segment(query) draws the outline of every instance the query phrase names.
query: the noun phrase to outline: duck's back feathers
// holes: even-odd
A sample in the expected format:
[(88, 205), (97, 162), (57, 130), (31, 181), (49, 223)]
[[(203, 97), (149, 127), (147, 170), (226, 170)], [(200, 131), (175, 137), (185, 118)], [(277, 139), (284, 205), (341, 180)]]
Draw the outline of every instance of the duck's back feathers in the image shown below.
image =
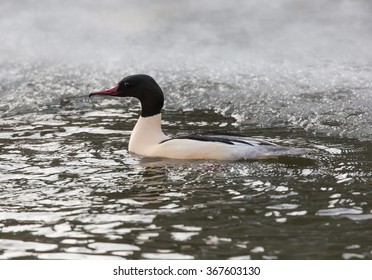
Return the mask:
[(179, 139), (186, 139), (198, 141), (211, 142), (216, 142), (231, 145), (237, 145), (260, 146), (277, 146), (277, 145), (266, 141), (254, 138), (250, 138), (243, 135), (236, 134), (232, 133), (210, 132), (205, 132), (203, 133), (198, 133), (178, 136), (162, 141), (162, 143), (168, 141)]
[(177, 157), (185, 159), (210, 159), (229, 160), (274, 158), (275, 157), (290, 155), (297, 155), (305, 153), (304, 149), (289, 148), (278, 145), (264, 140), (242, 136), (243, 135), (225, 133), (207, 132), (180, 136), (163, 140), (158, 146), (157, 153), (166, 157)]

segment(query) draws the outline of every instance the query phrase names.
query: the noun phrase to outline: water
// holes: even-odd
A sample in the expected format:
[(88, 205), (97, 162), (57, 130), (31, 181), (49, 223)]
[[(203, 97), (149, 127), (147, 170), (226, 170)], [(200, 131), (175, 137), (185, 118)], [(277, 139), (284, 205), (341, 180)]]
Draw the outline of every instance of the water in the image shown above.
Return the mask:
[[(103, 3), (82, 1), (63, 5), (52, 1), (3, 1), (0, 5), (0, 32), (3, 42), (0, 48), (0, 259), (88, 259), (92, 258), (167, 259), (372, 259), (371, 194), (372, 162), (371, 123), (372, 23), (370, 19), (371, 5), (368, 1), (243, 1), (185, 1), (176, 4), (172, 1), (112, 1)], [(267, 139), (283, 145), (309, 148), (314, 151), (305, 157), (272, 160), (228, 162), (149, 159), (131, 156), (127, 151), (129, 136), (138, 116), (139, 104), (134, 100), (87, 98), (88, 92), (110, 87), (123, 77), (135, 73), (146, 73), (153, 76), (165, 91), (164, 131), (169, 134), (210, 130), (227, 130)]]

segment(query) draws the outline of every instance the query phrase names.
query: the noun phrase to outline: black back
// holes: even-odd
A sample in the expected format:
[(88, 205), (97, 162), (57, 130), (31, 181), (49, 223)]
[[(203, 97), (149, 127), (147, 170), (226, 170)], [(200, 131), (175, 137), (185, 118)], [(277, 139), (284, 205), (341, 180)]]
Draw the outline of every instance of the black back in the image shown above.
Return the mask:
[(218, 142), (230, 145), (244, 144), (250, 146), (277, 146), (274, 144), (263, 140), (252, 138), (246, 137), (242, 135), (232, 133), (214, 132), (213, 131), (209, 132), (199, 133), (187, 135), (177, 136), (173, 138), (167, 139), (161, 142), (162, 143), (173, 140), (180, 139), (186, 139), (198, 141), (214, 142)]

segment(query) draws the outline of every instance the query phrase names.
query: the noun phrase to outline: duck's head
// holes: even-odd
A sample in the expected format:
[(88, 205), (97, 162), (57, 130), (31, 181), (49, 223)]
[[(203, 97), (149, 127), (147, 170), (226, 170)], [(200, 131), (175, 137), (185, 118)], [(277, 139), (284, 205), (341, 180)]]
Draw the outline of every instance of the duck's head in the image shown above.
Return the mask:
[(134, 75), (128, 76), (123, 79), (114, 87), (110, 89), (102, 91), (90, 93), (89, 97), (96, 95), (106, 95), (120, 97), (134, 97), (138, 99), (141, 103), (142, 110), (141, 115), (143, 117), (147, 117), (155, 115), (160, 113), (164, 102), (164, 98), (162, 90), (153, 78), (147, 75), (141, 74)]

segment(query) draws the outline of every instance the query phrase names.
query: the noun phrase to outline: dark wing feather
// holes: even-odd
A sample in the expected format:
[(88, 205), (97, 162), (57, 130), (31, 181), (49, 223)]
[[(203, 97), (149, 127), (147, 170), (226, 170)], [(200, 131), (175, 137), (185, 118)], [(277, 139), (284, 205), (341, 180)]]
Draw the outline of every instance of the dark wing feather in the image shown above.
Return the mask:
[(181, 136), (179, 136), (162, 141), (161, 143), (177, 139), (186, 139), (198, 141), (217, 142), (226, 144), (231, 145), (235, 145), (242, 144), (252, 146), (259, 146), (263, 145), (272, 146), (278, 146), (274, 144), (260, 139), (246, 137), (242, 135), (230, 133), (212, 132), (207, 132), (205, 133), (199, 133)]

